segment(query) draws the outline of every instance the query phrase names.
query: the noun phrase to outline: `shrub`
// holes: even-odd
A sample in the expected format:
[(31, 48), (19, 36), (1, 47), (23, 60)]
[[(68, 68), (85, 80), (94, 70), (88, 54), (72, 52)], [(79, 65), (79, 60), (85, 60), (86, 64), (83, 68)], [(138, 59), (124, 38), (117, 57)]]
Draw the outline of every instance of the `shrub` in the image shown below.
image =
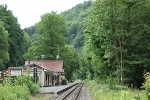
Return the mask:
[(38, 84), (32, 84), (30, 88), (29, 89), (31, 94), (37, 94), (38, 93), (40, 89), (40, 85)]
[(145, 82), (142, 88), (144, 88), (146, 91), (145, 96), (146, 94), (147, 99), (146, 97), (146, 100), (150, 100), (150, 73), (149, 72), (144, 75), (145, 79)]
[(27, 87), (25, 86), (14, 86), (7, 85), (3, 86), (0, 86), (0, 100), (29, 100), (30, 93)]
[(107, 78), (106, 82), (108, 86), (109, 89), (115, 89), (116, 82), (115, 78), (110, 78), (112, 77), (108, 78)]
[(11, 85), (13, 80), (11, 76), (10, 75), (6, 75), (6, 76), (3, 82), (3, 85)]
[(66, 76), (62, 76), (61, 79), (62, 80), (61, 84), (64, 85), (68, 84), (68, 80), (64, 77)]
[(19, 76), (15, 79), (14, 83), (15, 85), (19, 85), (23, 86), (23, 85), (27, 86), (27, 87), (29, 90), (31, 94), (35, 94), (39, 92), (40, 88), (40, 85), (36, 83), (34, 83), (33, 79), (34, 78), (28, 75), (22, 75), (24, 76)]
[(36, 83), (34, 83), (33, 79), (34, 78), (30, 76), (29, 73), (28, 71), (26, 75), (18, 76), (13, 78), (9, 75), (6, 75), (5, 80), (4, 78), (3, 84), (0, 84), (0, 100), (29, 100), (30, 94), (34, 94), (38, 93), (40, 89), (40, 85)]

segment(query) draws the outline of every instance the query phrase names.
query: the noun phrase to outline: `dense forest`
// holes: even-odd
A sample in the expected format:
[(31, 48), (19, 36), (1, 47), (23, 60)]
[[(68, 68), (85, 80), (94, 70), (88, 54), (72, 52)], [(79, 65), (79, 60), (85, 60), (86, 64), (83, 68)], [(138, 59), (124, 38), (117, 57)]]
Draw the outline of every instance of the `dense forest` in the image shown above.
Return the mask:
[(13, 15), (12, 11), (11, 11), (7, 9), (7, 5), (0, 5), (0, 37), (1, 35), (0, 40), (0, 70), (3, 70), (11, 66), (22, 66), (24, 64), (25, 58), (24, 60), (23, 55), (27, 50), (30, 45), (30, 38), (27, 33), (26, 33), (21, 29), (16, 17)]
[(79, 48), (83, 46), (85, 36), (84, 33), (84, 22), (88, 15), (88, 11), (90, 8), (92, 4), (92, 1), (87, 1), (82, 4), (79, 4), (72, 8), (66, 11), (61, 13), (62, 16), (66, 19), (67, 27), (67, 34), (65, 35), (67, 38), (67, 43), (74, 46), (75, 48)]
[[(30, 27), (26, 28), (22, 30), (19, 25), (16, 17), (14, 17), (12, 12), (8, 10), (6, 5), (0, 5), (0, 32), (1, 36), (0, 43), (0, 70), (5, 69), (10, 66), (18, 66), (23, 65), (25, 60), (36, 60), (40, 59), (40, 55), (45, 54), (47, 59), (56, 59), (56, 55), (61, 55), (59, 59), (64, 60), (65, 75), (67, 79), (88, 79), (92, 80), (94, 79), (98, 82), (103, 81), (105, 82), (109, 80), (116, 82), (118, 84), (135, 84), (139, 89), (144, 81), (144, 74), (150, 71), (150, 51), (150, 10), (150, 0), (96, 0), (94, 1), (87, 1), (59, 14), (53, 11), (49, 13), (45, 14), (41, 16), (41, 21)], [(76, 52), (78, 49), (80, 52)]]
[(81, 74), (81, 76), (85, 76), (85, 74), (91, 79), (103, 80), (106, 81), (106, 79), (110, 79), (114, 80), (119, 83), (124, 84), (129, 84), (131, 83), (135, 85), (139, 88), (144, 80), (143, 75), (150, 70), (149, 65), (150, 67), (150, 60), (149, 58), (150, 54), (149, 49), (150, 51), (150, 43), (149, 45), (150, 39), (150, 14), (149, 16), (150, 11), (147, 9), (150, 9), (150, 1), (148, 0), (121, 0), (123, 1), (115, 0), (96, 0), (92, 6), (86, 22), (85, 31), (86, 38), (84, 42), (84, 46), (82, 49), (80, 57), (83, 60), (80, 60), (82, 65), (79, 71)]

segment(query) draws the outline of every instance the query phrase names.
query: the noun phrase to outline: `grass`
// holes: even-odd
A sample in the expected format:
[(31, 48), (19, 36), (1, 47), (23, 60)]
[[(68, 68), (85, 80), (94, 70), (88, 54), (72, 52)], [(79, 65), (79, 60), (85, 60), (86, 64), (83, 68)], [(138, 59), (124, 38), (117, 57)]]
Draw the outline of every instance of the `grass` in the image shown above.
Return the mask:
[(0, 78), (0, 83), (4, 82), (3, 81), (3, 78)]
[(92, 95), (91, 100), (146, 100), (145, 97), (144, 93), (146, 92), (144, 90), (139, 92), (135, 89), (134, 90), (130, 90), (128, 87), (122, 86), (118, 86), (120, 85), (116, 86), (117, 87), (113, 90), (114, 89), (110, 89), (109, 90), (108, 85), (104, 84), (99, 84), (94, 81), (88, 81), (86, 82), (90, 92), (91, 92)]
[[(115, 91), (112, 90), (108, 91), (106, 93), (100, 92), (98, 94), (94, 94), (91, 100), (138, 100), (137, 97), (138, 99), (138, 95), (137, 91), (122, 91), (124, 90), (120, 91)], [(143, 93), (144, 92), (140, 92), (140, 100), (141, 100), (146, 100), (144, 98), (142, 99)]]
[(30, 100), (50, 100), (50, 98), (51, 98), (55, 95), (51, 94), (35, 94), (37, 95), (32, 95), (30, 96)]

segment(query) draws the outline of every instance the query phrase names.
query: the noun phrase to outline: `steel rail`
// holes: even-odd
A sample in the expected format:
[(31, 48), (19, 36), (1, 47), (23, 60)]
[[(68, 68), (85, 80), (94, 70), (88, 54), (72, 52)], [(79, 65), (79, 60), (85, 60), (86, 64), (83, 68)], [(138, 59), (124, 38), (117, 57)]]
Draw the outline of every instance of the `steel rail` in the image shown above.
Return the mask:
[(78, 92), (73, 100), (77, 100), (81, 91), (82, 87), (83, 87), (84, 83), (81, 83), (81, 86)]
[[(83, 82), (82, 82), (79, 84), (72, 90), (65, 95), (63, 96), (61, 100), (65, 100), (72, 92), (73, 94), (73, 90), (74, 92), (81, 84), (81, 88), (82, 88), (83, 84)], [(74, 98), (73, 100), (78, 100), (76, 98), (78, 97), (81, 90), (81, 89), (80, 89), (77, 94)]]

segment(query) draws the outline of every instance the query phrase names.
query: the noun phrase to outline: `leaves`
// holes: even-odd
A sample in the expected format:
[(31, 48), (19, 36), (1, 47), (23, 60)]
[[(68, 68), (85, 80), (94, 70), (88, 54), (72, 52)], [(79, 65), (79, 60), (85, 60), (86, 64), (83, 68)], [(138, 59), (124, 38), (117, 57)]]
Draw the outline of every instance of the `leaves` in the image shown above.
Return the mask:
[[(0, 38), (0, 41), (5, 41), (8, 42), (8, 44), (4, 43), (5, 47), (3, 46), (0, 47), (3, 48), (7, 48), (8, 53), (7, 54), (3, 52), (0, 52), (6, 54), (4, 55), (9, 57), (6, 57), (6, 58), (8, 62), (4, 64), (4, 69), (9, 67), (12, 66), (19, 66), (24, 64), (23, 54), (27, 51), (26, 50), (24, 46), (24, 45), (26, 41), (24, 39), (24, 34), (18, 23), (17, 19), (10, 10), (7, 10), (7, 6), (0, 5), (0, 13), (1, 11), (0, 17), (0, 21), (4, 22), (3, 23), (3, 26), (8, 33), (9, 34), (7, 38), (7, 41), (6, 40), (6, 38)], [(26, 47), (27, 49), (27, 46)]]
[(44, 59), (55, 59), (57, 54), (58, 47), (59, 45), (60, 49), (64, 47), (65, 43), (65, 39), (63, 35), (66, 33), (66, 27), (63, 17), (62, 17), (54, 12), (49, 13), (45, 14), (41, 17), (41, 21), (37, 24), (37, 32), (34, 36), (34, 40), (31, 46), (28, 50), (28, 52), (24, 55), (26, 59), (34, 60), (41, 59), (40, 56), (41, 55), (46, 55), (46, 58)]
[(3, 70), (5, 68), (4, 65), (5, 64), (9, 61), (9, 57), (8, 50), (9, 46), (8, 41), (8, 33), (3, 26), (3, 24), (0, 20), (0, 70)]
[(83, 46), (84, 37), (85, 37), (83, 32), (84, 28), (84, 22), (88, 15), (88, 11), (90, 8), (92, 4), (92, 1), (86, 1), (82, 4), (79, 4), (67, 11), (61, 13), (62, 17), (63, 15), (67, 24), (67, 33), (65, 35), (67, 38), (67, 43), (74, 46), (75, 48), (79, 48)]
[[(121, 80), (122, 82), (123, 77), (126, 77), (125, 82), (136, 82), (133, 84), (137, 84), (139, 88), (139, 84), (143, 81), (142, 74), (144, 70), (147, 71), (149, 70), (148, 65), (149, 67), (149, 46), (150, 48), (149, 41), (150, 43), (149, 34), (149, 23), (150, 17), (148, 13), (150, 13), (148, 9), (149, 9), (150, 2), (146, 0), (140, 1), (142, 0), (127, 0), (123, 1), (115, 0), (96, 0), (93, 4), (86, 22), (85, 37), (84, 47), (83, 47), (82, 51), (84, 56), (80, 59), (84, 59), (83, 63), (85, 64), (87, 61), (91, 69), (94, 73), (96, 78), (99, 77), (107, 78), (108, 76), (113, 77), (121, 77), (120, 81)], [(82, 66), (84, 70), (88, 70), (90, 68), (86, 66)], [(87, 58), (91, 58), (90, 60)]]

